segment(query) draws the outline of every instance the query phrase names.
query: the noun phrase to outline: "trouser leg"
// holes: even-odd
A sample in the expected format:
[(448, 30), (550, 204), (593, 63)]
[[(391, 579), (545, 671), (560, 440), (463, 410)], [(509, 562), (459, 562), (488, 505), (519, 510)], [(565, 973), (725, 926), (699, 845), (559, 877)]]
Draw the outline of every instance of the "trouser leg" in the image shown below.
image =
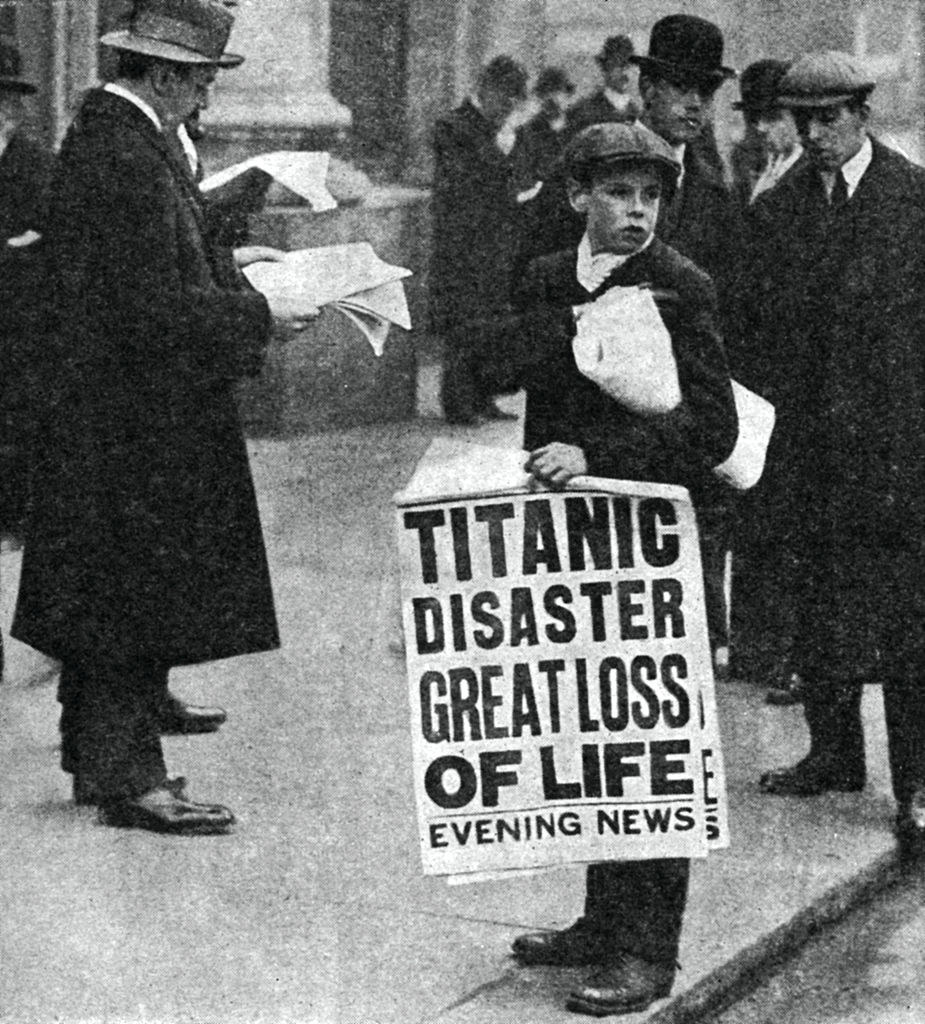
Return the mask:
[(884, 706), (893, 792), (897, 802), (901, 804), (909, 800), (915, 789), (925, 787), (925, 681), (889, 681), (884, 686)]
[(697, 514), (704, 585), (705, 608), (710, 639), (713, 648), (729, 645), (728, 606), (726, 595), (726, 559), (730, 544), (730, 513), (728, 507), (715, 505), (699, 510)]
[(861, 706), (863, 688), (860, 683), (815, 683), (803, 697), (804, 712), (810, 734), (810, 757), (824, 759), (836, 768), (839, 774), (849, 779), (864, 779), (866, 768)]
[(79, 743), (78, 736), (82, 720), (82, 708), (83, 674), (74, 662), (64, 662), (61, 668), (57, 692), (57, 699), (61, 707), (59, 722), (59, 730), (61, 738), (61, 767), (63, 771), (74, 775), (78, 770)]
[(443, 412), (446, 419), (451, 420), (468, 418), (475, 414), (481, 404), (481, 390), (478, 383), (476, 362), (471, 339), (465, 331), (447, 332), (445, 337), (443, 379), (441, 388)]
[(688, 889), (690, 862), (686, 859), (675, 858), (645, 861), (609, 862), (590, 865), (587, 871), (585, 920), (589, 927), (599, 933), (614, 955), (624, 952), (655, 963), (673, 964), (677, 962), (680, 937)]
[(102, 800), (140, 794), (160, 784), (166, 776), (156, 711), (164, 678), (164, 670), (159, 666), (148, 664), (117, 664), (109, 662), (84, 663), (71, 667), (64, 690), (65, 700), (62, 716), (62, 767), (66, 749), (69, 758), (73, 757), (71, 771), (78, 770)]

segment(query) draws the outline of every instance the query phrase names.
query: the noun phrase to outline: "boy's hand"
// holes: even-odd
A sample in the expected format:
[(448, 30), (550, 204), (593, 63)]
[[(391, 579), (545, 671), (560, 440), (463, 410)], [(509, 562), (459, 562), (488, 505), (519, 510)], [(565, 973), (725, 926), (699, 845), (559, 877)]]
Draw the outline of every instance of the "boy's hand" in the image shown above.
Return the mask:
[(558, 442), (553, 442), (531, 452), (524, 468), (537, 480), (557, 488), (563, 487), (572, 477), (586, 474), (588, 467), (583, 450), (579, 447)]

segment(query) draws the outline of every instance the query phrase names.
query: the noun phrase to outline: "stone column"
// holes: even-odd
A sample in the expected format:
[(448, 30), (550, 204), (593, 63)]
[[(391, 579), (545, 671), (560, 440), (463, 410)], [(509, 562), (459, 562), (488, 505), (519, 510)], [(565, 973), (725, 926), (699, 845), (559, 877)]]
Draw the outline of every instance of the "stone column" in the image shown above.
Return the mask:
[(95, 83), (97, 74), (97, 4), (91, 0), (35, 0), (18, 4), (15, 10), (17, 38), (28, 77), (38, 86), (39, 92), (31, 103), (36, 131), (46, 139), (49, 145), (57, 145), (63, 136), (84, 91)]
[(446, 0), (437, 4), (432, 0), (409, 0), (408, 79), (408, 108), (409, 146), (405, 175), (409, 181), (428, 182), (432, 173), (431, 136), (435, 119), (458, 103), (473, 88), (479, 68), (494, 56), (505, 53), (523, 62), (530, 72), (535, 72), (544, 55), (546, 30), (546, 0)]
[(202, 117), (211, 149), (219, 140), (247, 155), (273, 148), (302, 148), (308, 137), (339, 132), (350, 125), (350, 112), (330, 95), (328, 88), (329, 0), (240, 0), (235, 10), (235, 22), (228, 49), (246, 57), (243, 66), (219, 73), (210, 109)]

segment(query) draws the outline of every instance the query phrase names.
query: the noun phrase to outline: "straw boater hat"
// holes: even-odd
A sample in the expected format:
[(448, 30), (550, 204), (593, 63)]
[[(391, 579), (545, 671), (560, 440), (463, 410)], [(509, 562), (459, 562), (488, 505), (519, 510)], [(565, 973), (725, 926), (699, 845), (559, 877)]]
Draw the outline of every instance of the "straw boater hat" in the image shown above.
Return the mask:
[(128, 28), (108, 33), (101, 38), (102, 44), (118, 50), (133, 52), (185, 64), (210, 64), (225, 67), (235, 67), (243, 62), (243, 56), (224, 52), (235, 19), (226, 5), (218, 0), (139, 0), (132, 14)]
[(6, 44), (0, 43), (0, 91), (13, 92), (24, 95), (36, 93), (36, 87), (21, 78), (21, 61), (19, 51)]
[(670, 78), (674, 76), (716, 87), (736, 74), (734, 70), (722, 65), (723, 51), (723, 37), (718, 27), (710, 22), (695, 16), (679, 14), (666, 17), (657, 22), (651, 30), (648, 55), (629, 58), (644, 71)]

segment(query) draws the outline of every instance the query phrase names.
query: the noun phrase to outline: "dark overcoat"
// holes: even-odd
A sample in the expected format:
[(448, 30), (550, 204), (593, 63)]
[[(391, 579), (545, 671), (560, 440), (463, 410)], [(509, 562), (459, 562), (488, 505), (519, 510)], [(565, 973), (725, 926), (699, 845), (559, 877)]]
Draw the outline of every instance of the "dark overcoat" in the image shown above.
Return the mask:
[(270, 314), (263, 296), (246, 287), (227, 255), (213, 250), (206, 236), (198, 193), (187, 166), (176, 157), (152, 121), (126, 100), (98, 89), (88, 95), (63, 144), (51, 192), (47, 239), (49, 307), (46, 409), (13, 636), (59, 658), (146, 658), (170, 666), (265, 650), (279, 644), (271, 590), (248, 459), (233, 396), (234, 381), (258, 369), (269, 336)]
[(692, 144), (685, 148), (684, 171), (678, 190), (672, 201), (661, 205), (656, 231), (659, 238), (707, 272), (717, 287), (723, 312), (731, 274), (736, 265), (741, 230), (738, 212), (729, 190), (721, 175), (704, 155), (701, 147)]
[(922, 676), (925, 641), (925, 428), (922, 336), (925, 325), (925, 171), (874, 140), (873, 159), (846, 208), (830, 209), (817, 173), (806, 161), (799, 164), (753, 206), (748, 265), (742, 279), (734, 359), (736, 375), (775, 404), (778, 418), (764, 478), (756, 490), (755, 545), (796, 559), (797, 638), (794, 667), (809, 678), (878, 680), (892, 676)]
[(514, 163), (495, 144), (496, 129), (469, 100), (436, 123), (434, 138), (435, 161), (432, 204), (433, 243), (429, 285), (432, 324), (438, 332), (456, 331), (468, 320), (486, 320), (509, 308), (517, 211)]
[(16, 525), (23, 513), (27, 483), (27, 457), (25, 451), (28, 434), (28, 408), (35, 399), (31, 369), (33, 344), (39, 344), (32, 319), (44, 290), (41, 241), (25, 246), (9, 246), (7, 241), (30, 232), (44, 233), (45, 207), (54, 161), (52, 154), (22, 132), (15, 132), (0, 157), (0, 528)]
[[(584, 450), (590, 473), (606, 477), (676, 484), (690, 488), (695, 501), (712, 479), (712, 469), (729, 455), (737, 438), (737, 421), (725, 352), (717, 326), (715, 293), (708, 276), (670, 247), (656, 239), (607, 278), (596, 292), (588, 294), (576, 278), (576, 250), (572, 249), (541, 258), (530, 267), (517, 300), (523, 310), (524, 374), (527, 390), (524, 445), (528, 451), (553, 441), (577, 445)], [(667, 414), (643, 416), (626, 409), (579, 372), (571, 347), (576, 331), (573, 307), (592, 301), (613, 287), (644, 285), (655, 288), (661, 314), (670, 334), (683, 398), (678, 408)]]

